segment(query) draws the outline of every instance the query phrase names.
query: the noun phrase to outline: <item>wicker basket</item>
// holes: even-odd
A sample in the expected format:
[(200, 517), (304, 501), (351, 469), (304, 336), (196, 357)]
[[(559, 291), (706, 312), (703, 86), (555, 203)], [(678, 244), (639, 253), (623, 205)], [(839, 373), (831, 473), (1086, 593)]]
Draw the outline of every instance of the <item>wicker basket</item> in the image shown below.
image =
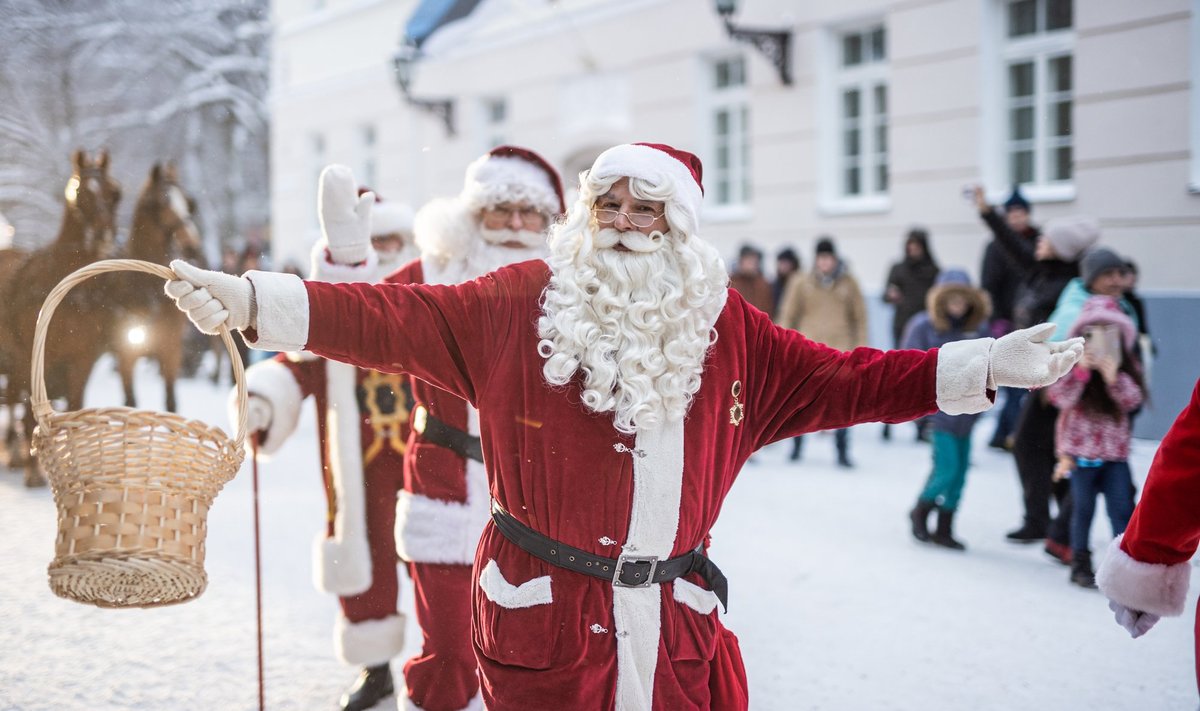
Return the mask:
[(175, 275), (165, 266), (134, 260), (105, 260), (88, 265), (67, 276), (49, 294), (37, 320), (32, 361), (31, 407), (37, 422), (32, 445), (50, 481), (59, 516), (55, 556), (48, 569), (50, 587), (57, 596), (102, 607), (154, 607), (187, 601), (199, 595), (208, 583), (204, 569), (206, 516), (216, 494), (237, 473), (244, 455), (243, 445), (246, 433), (246, 386), (242, 363), (229, 332), (222, 326), (221, 337), (233, 363), (240, 417), (237, 436), (232, 442), (222, 430), (172, 414), (118, 407), (87, 409), (63, 413), (54, 412), (46, 394), (44, 360), (48, 325), (55, 310), (70, 289), (92, 276), (115, 271), (142, 271), (168, 280)]

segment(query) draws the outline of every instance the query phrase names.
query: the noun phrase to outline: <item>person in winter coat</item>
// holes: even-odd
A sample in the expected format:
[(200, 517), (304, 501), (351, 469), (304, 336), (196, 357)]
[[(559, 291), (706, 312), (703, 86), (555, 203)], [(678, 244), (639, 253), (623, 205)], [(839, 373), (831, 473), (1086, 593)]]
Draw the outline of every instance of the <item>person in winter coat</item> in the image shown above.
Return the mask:
[[(966, 546), (953, 537), (953, 522), (965, 483), (970, 460), (971, 434), (978, 415), (973, 413), (954, 415), (938, 412), (928, 418), (931, 433), (933, 468), (910, 514), (913, 535), (918, 540), (962, 551)], [(927, 308), (911, 319), (899, 347), (923, 350), (942, 346), (950, 342), (987, 336), (990, 303), (986, 292), (972, 287), (968, 275), (963, 270), (948, 270), (940, 275), (936, 284), (927, 295)], [(931, 535), (928, 526), (929, 514), (937, 510), (937, 530)]]
[(1084, 336), (1085, 342), (1084, 355), (1069, 375), (1046, 389), (1047, 399), (1060, 410), (1055, 430), (1056, 446), (1063, 472), (1069, 477), (1072, 505), (1070, 524), (1071, 565), (1070, 582), (1084, 587), (1095, 587), (1089, 541), (1097, 494), (1103, 493), (1114, 537), (1124, 531), (1134, 508), (1132, 477), (1128, 463), (1131, 434), (1130, 413), (1140, 407), (1145, 397), (1145, 387), (1134, 352), (1137, 334), (1134, 324), (1112, 297), (1097, 295), (1087, 300), (1070, 330), (1069, 337)]
[[(822, 237), (816, 244), (813, 271), (794, 275), (785, 293), (777, 321), (781, 326), (799, 331), (812, 340), (839, 350), (847, 351), (867, 344), (867, 327), (865, 303), (856, 279), (849, 273), (846, 265), (838, 256), (832, 238)], [(852, 469), (853, 464), (849, 457), (849, 428), (838, 428), (834, 431), (838, 466)], [(802, 440), (798, 437), (793, 440), (792, 461), (799, 460), (802, 450)]]
[[(1082, 343), (1046, 344), (1044, 325), (995, 339), (954, 342), (934, 351), (836, 350), (779, 327), (728, 287), (728, 271), (718, 251), (700, 237), (703, 167), (695, 155), (662, 144), (642, 143), (609, 147), (581, 177), (579, 197), (550, 233), (550, 257), (505, 267), (463, 285), (325, 284), (262, 271), (235, 277), (176, 262), (166, 291), (199, 329), (212, 333), (223, 325), (243, 331), (255, 348), (303, 349), (362, 365), (409, 373), (477, 405), (493, 515), (478, 544), (472, 577), (472, 640), (489, 711), (523, 711), (534, 708), (746, 710), (749, 687), (736, 635), (723, 625), (717, 607), (728, 600), (728, 584), (705, 547), (728, 493), (754, 451), (791, 436), (872, 421), (900, 422), (941, 411), (960, 413), (987, 410), (997, 386), (1041, 387), (1061, 377), (1078, 359)], [(338, 207), (356, 240), (369, 224), (369, 205), (349, 195), (321, 200)]]
[[(1189, 401), (1165, 435), (1153, 459), (1140, 498), (1124, 532), (1113, 540), (1096, 574), (1096, 583), (1108, 600), (1117, 622), (1136, 638), (1148, 632), (1161, 617), (1183, 615), (1193, 567), (1190, 563), (1200, 542), (1200, 383), (1198, 379)], [(1195, 622), (1195, 657), (1197, 684), (1200, 689), (1200, 608), (1198, 604)]]
[[(999, 337), (1014, 330), (1014, 305), (1020, 285), (1027, 280), (1027, 269), (1023, 264), (1009, 255), (999, 240), (1013, 237), (1033, 247), (1041, 233), (1038, 227), (1030, 221), (1031, 206), (1021, 193), (1018, 186), (1014, 185), (1010, 197), (1003, 203), (1003, 220), (996, 219), (995, 210), (988, 206), (981, 187), (975, 187), (974, 197), (985, 223), (994, 236), (986, 245), (981, 267), (981, 287), (989, 293), (993, 308), (991, 336)], [(1018, 389), (1003, 391), (1004, 403), (998, 414), (995, 429), (989, 443), (989, 447), (1012, 450), (1012, 437), (1026, 392)], [(1000, 231), (1011, 233), (1011, 237), (997, 237)]]
[[(407, 617), (398, 610), (399, 584), (395, 535), (396, 497), (404, 479), (404, 454), (412, 402), (403, 377), (299, 353), (283, 353), (247, 368), (247, 429), (260, 436), (261, 454), (269, 456), (279, 451), (297, 427), (304, 399), (312, 395), (317, 404), (322, 482), (327, 505), (326, 523), (313, 545), (313, 575), (316, 588), (338, 596), (340, 613), (334, 628), (334, 650), (342, 662), (360, 667), (359, 676), (339, 701), (343, 711), (369, 709), (394, 691), (389, 661), (403, 650)], [(329, 283), (376, 282), (398, 266), (398, 260), (412, 254), (413, 213), (400, 203), (381, 202), (373, 206), (371, 237), (345, 245), (321, 240), (313, 247), (310, 279)], [(330, 181), (340, 185), (348, 178), (332, 167), (321, 173), (322, 191)], [(351, 177), (346, 190), (355, 190)], [(371, 245), (382, 243), (379, 253)], [(331, 217), (322, 211), (322, 222)]]
[(771, 286), (764, 276), (762, 264), (763, 254), (758, 248), (745, 243), (740, 249), (738, 258), (730, 277), (730, 286), (745, 298), (748, 302), (771, 316), (774, 312), (774, 297)]
[[(1042, 235), (1032, 244), (1002, 226), (992, 209), (983, 202), (981, 215), (994, 229), (995, 239), (1009, 256), (1025, 268), (1027, 277), (1020, 285), (1014, 309), (1015, 325), (1020, 328), (1045, 321), (1054, 310), (1059, 296), (1069, 281), (1079, 275), (1079, 261), (1083, 253), (1099, 239), (1100, 231), (1095, 219), (1082, 216), (1057, 218), (1048, 222)], [(1007, 540), (1016, 543), (1032, 543), (1045, 541), (1050, 521), (1050, 500), (1053, 488), (1053, 474), (1057, 461), (1054, 450), (1053, 433), (1058, 411), (1037, 392), (1025, 397), (1014, 434), (1013, 453), (1023, 492), (1024, 520), (1020, 526), (1006, 534)], [(1056, 498), (1066, 497), (1067, 489), (1061, 487)]]
[(775, 269), (775, 278), (772, 283), (773, 301), (774, 309), (771, 313), (777, 313), (788, 281), (792, 275), (800, 271), (801, 265), (799, 257), (791, 247), (785, 247), (776, 254)]
[[(903, 260), (892, 265), (887, 276), (883, 300), (894, 307), (892, 328), (893, 346), (900, 347), (906, 325), (914, 315), (926, 308), (926, 296), (938, 276), (939, 268), (930, 251), (928, 232), (921, 228), (912, 228), (905, 237)], [(926, 440), (925, 427), (927, 420), (918, 420), (918, 439)], [(883, 437), (889, 440), (891, 431), (889, 425), (884, 425)]]

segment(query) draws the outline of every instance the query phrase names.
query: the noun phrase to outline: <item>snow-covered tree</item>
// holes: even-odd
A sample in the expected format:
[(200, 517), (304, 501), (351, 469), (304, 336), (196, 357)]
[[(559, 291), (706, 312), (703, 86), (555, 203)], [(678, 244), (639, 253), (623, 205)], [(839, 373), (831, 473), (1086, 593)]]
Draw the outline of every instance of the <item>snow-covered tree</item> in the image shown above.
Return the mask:
[(267, 0), (100, 0), (84, 3), (67, 0), (8, 0), (0, 6), (0, 209), (16, 227), (15, 245), (33, 248), (52, 238), (57, 228), (69, 158), (74, 148), (110, 148), (114, 173), (125, 186), (122, 227), (127, 227), (135, 195), (153, 162), (175, 160), (182, 183), (197, 200), (210, 258), (222, 244), (238, 244), (250, 233), (264, 229), (267, 221), (267, 123), (268, 45)]

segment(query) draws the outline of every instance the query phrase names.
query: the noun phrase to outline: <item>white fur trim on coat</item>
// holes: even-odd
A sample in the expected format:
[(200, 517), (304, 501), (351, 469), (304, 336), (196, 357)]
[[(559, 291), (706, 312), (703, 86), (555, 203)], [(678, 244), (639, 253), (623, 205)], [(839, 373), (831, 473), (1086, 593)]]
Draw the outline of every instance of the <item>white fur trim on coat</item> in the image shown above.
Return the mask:
[(325, 238), (321, 238), (314, 244), (310, 257), (311, 261), (309, 279), (329, 283), (354, 283), (359, 282), (374, 283), (380, 280), (378, 255), (369, 244), (366, 251), (367, 257), (361, 264), (342, 264), (331, 261), (327, 251), (328, 243)]
[(257, 309), (255, 317), (258, 340), (247, 344), (256, 349), (276, 351), (301, 351), (307, 342), (309, 323), (309, 305), (307, 291), (302, 280), (293, 274), (253, 271), (244, 274), (253, 284)]
[[(681, 500), (684, 457), (684, 425), (682, 419), (668, 422), (654, 430), (638, 429), (634, 448), (645, 456), (633, 456), (634, 490), (628, 538), (622, 547), (624, 554), (634, 556), (658, 556), (661, 561), (670, 556), (677, 535)], [(614, 621), (617, 632), (617, 675), (615, 708), (620, 711), (652, 708), (654, 678), (661, 635), (661, 596), (658, 583), (646, 588), (613, 587)]]
[[(257, 362), (245, 370), (245, 376), (248, 393), (265, 399), (271, 405), (271, 420), (266, 432), (265, 441), (260, 444), (259, 455), (267, 459), (279, 450), (290, 435), (295, 431), (301, 412), (303, 394), (292, 372), (283, 364), (273, 359)], [(231, 389), (227, 404), (230, 421), (236, 427), (238, 415), (237, 406), (237, 387)]]
[(991, 407), (993, 403), (987, 396), (987, 386), (992, 338), (978, 338), (947, 343), (939, 349), (936, 370), (936, 401), (940, 410), (951, 415), (983, 412)]
[(325, 361), (327, 406), (325, 414), (328, 460), (337, 504), (333, 535), (328, 539), (321, 538), (314, 545), (314, 584), (321, 590), (342, 596), (358, 594), (371, 587), (372, 576), (370, 550), (367, 532), (364, 478), (361, 437), (361, 417), (356, 400), (357, 370), (354, 366), (333, 361)]
[(334, 634), (334, 645), (337, 656), (345, 663), (356, 666), (374, 666), (386, 663), (399, 654), (404, 646), (406, 619), (401, 612), (381, 619), (365, 621), (354, 623), (339, 614), (335, 623)]
[(694, 584), (682, 578), (678, 578), (673, 583), (673, 596), (674, 600), (687, 606), (699, 613), (705, 615), (712, 613), (715, 609), (719, 601), (716, 593)]
[(519, 585), (513, 585), (504, 577), (495, 560), (490, 559), (480, 574), (479, 582), (480, 588), (489, 600), (501, 607), (509, 609), (518, 609), (553, 603), (551, 577), (547, 575), (529, 580)]
[(1145, 563), (1134, 559), (1120, 548), (1123, 534), (1114, 539), (1110, 545), (1106, 556), (1096, 572), (1096, 582), (1101, 591), (1111, 600), (1131, 609), (1163, 616), (1180, 616), (1184, 611), (1191, 573), (1191, 565), (1187, 562), (1170, 565)]
[(490, 499), (486, 471), (482, 463), (467, 459), (466, 471), (467, 500), (463, 502), (441, 500), (403, 490), (398, 495), (395, 533), (397, 552), (406, 561), (425, 563), (469, 565), (473, 562), (479, 539), (490, 517)]

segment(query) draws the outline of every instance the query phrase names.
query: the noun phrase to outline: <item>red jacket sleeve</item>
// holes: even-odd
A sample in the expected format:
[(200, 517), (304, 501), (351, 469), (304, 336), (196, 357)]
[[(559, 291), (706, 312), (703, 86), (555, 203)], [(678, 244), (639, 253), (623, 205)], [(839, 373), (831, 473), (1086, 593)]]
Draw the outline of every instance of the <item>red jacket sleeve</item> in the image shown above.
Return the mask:
[(1200, 541), (1200, 381), (1198, 381), (1190, 402), (1174, 423), (1163, 440), (1153, 460), (1142, 495), (1124, 535), (1121, 546), (1128, 555), (1139, 561), (1156, 564), (1175, 564), (1185, 562), (1193, 556)]

